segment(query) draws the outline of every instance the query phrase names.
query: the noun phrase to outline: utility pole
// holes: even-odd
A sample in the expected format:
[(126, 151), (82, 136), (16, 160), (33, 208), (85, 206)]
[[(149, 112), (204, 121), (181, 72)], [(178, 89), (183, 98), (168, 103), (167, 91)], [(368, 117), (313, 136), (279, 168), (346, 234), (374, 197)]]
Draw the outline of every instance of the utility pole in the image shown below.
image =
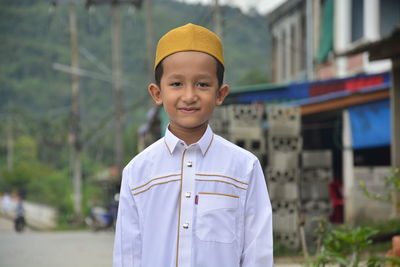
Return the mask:
[(214, 10), (213, 15), (214, 29), (216, 34), (222, 39), (222, 25), (221, 14), (220, 9), (219, 0), (214, 0)]
[(86, 6), (90, 7), (91, 5), (102, 4), (111, 4), (112, 20), (112, 29), (111, 33), (112, 45), (112, 79), (114, 99), (115, 127), (115, 144), (114, 148), (115, 158), (115, 165), (117, 169), (118, 179), (120, 181), (122, 172), (124, 155), (123, 140), (124, 121), (123, 98), (122, 76), (121, 43), (121, 27), (120, 4), (133, 4), (136, 8), (140, 8), (142, 0), (86, 0)]
[(124, 153), (123, 144), (123, 137), (124, 115), (122, 95), (123, 95), (122, 88), (122, 73), (121, 50), (121, 32), (120, 13), (119, 6), (118, 2), (112, 2), (111, 9), (112, 7), (112, 73), (113, 89), (114, 95), (115, 117), (115, 164), (118, 171), (118, 175), (121, 175), (123, 164), (123, 157)]
[[(76, 73), (71, 73), (72, 89), (72, 100), (71, 119), (70, 138), (72, 149), (71, 158), (73, 169), (73, 188), (74, 210), (75, 218), (78, 222), (81, 219), (82, 187), (81, 153), (80, 130), (79, 103), (79, 79)], [(69, 22), (71, 42), (71, 67), (77, 69), (79, 68), (78, 55), (78, 40), (77, 33), (76, 12), (74, 4), (70, 4), (69, 13)]]
[(148, 80), (149, 82), (153, 81), (153, 76), (154, 52), (154, 38), (153, 19), (153, 15), (152, 0), (146, 0), (146, 32), (147, 52), (147, 66)]
[(8, 171), (9, 171), (13, 170), (14, 162), (14, 147), (13, 125), (13, 120), (12, 115), (9, 114), (7, 117), (7, 167)]

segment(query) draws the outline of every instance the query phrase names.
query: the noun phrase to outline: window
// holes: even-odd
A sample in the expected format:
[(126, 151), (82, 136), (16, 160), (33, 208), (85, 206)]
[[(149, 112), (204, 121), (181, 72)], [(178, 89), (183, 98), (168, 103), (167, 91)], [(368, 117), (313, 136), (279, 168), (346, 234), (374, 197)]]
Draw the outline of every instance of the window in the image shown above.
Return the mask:
[(287, 52), (287, 41), (286, 34), (284, 30), (282, 30), (282, 45), (281, 54), (282, 52), (281, 63), (282, 68), (281, 71), (281, 77), (284, 82), (287, 78), (286, 71), (287, 67), (287, 63), (286, 59), (287, 55), (286, 50)]
[(293, 80), (295, 76), (296, 72), (296, 53), (298, 53), (297, 48), (297, 41), (295, 37), (295, 25), (291, 25), (290, 28), (290, 36), (291, 34), (290, 42), (290, 46), (291, 56), (290, 60), (291, 80)]
[(277, 58), (278, 60), (277, 52), (279, 51), (278, 48), (278, 43), (277, 38), (274, 34), (272, 43), (272, 74), (273, 80), (274, 82), (278, 82), (278, 73), (277, 69), (278, 63)]
[(363, 38), (364, 34), (364, 27), (363, 23), (364, 17), (364, 0), (351, 0), (351, 41), (354, 42)]
[(400, 1), (388, 0), (380, 0), (380, 36), (382, 37), (390, 35), (396, 26), (400, 25)]

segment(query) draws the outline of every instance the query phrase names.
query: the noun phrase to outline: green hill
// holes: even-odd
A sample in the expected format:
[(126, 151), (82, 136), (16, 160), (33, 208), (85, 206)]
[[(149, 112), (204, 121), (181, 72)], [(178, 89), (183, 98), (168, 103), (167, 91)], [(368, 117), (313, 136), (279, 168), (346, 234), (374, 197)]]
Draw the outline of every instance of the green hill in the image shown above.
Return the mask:
[[(53, 69), (54, 64), (70, 65), (70, 44), (68, 4), (59, 4), (49, 13), (49, 0), (0, 0), (0, 184), (0, 192), (7, 190), (18, 190), (26, 193), (27, 199), (52, 205), (58, 208), (63, 217), (59, 221), (68, 222), (72, 213), (70, 154), (68, 138), (71, 104), (71, 91), (70, 74)], [(81, 134), (83, 142), (82, 163), (84, 190), (84, 208), (96, 196), (104, 198), (105, 194), (89, 182), (95, 173), (114, 163), (114, 133), (112, 84), (106, 81), (111, 79), (111, 6), (98, 6), (89, 10), (82, 4), (76, 6), (79, 31), (78, 35), (80, 68), (88, 71), (97, 78), (80, 77), (80, 102)], [(125, 135), (124, 141), (126, 162), (136, 154), (136, 129), (145, 119), (145, 114), (151, 104), (147, 92), (145, 20), (145, 10), (136, 10), (125, 6), (121, 9), (122, 19), (123, 77), (124, 81)], [(236, 8), (222, 7), (224, 31), (225, 59), (227, 67), (226, 80), (231, 85), (259, 82), (265, 79), (268, 65), (268, 33), (265, 20), (262, 16), (246, 16)], [(155, 41), (166, 31), (189, 22), (212, 28), (211, 6), (189, 5), (167, 0), (154, 0), (154, 21)], [(12, 154), (13, 167), (10, 171), (7, 167), (7, 156)], [(12, 144), (13, 153), (8, 153), (7, 144)]]
[[(0, 52), (0, 116), (1, 121), (0, 134), (5, 136), (5, 116), (11, 112), (19, 122), (16, 131), (20, 134), (34, 135), (42, 140), (47, 132), (37, 125), (47, 124), (47, 130), (56, 128), (60, 135), (66, 137), (67, 133), (71, 99), (70, 74), (53, 69), (54, 64), (70, 65), (69, 5), (60, 1), (51, 13), (49, 1), (39, 0), (1, 0), (0, 5), (0, 33), (1, 37)], [(227, 69), (226, 80), (230, 85), (235, 86), (250, 73), (256, 71), (267, 74), (269, 44), (265, 18), (257, 15), (251, 16), (245, 15), (238, 9), (225, 6), (221, 8), (223, 17), (223, 36)], [(121, 9), (122, 18), (123, 76), (125, 81), (124, 90), (124, 104), (127, 113), (126, 120), (127, 130), (145, 121), (144, 115), (150, 104), (146, 89), (148, 83), (146, 71), (145, 9), (138, 10), (124, 5)], [(79, 31), (78, 35), (80, 68), (96, 73), (103, 79), (111, 79), (111, 11), (110, 5), (103, 5), (88, 9), (83, 5), (76, 5)], [(111, 154), (113, 141), (112, 132), (113, 96), (111, 83), (87, 77), (80, 77), (82, 131), (85, 138), (92, 137), (88, 152), (97, 152), (99, 140), (105, 155)], [(190, 22), (212, 28), (212, 12), (210, 6), (192, 5), (166, 0), (154, 1), (154, 24), (155, 40), (159, 39), (161, 35), (172, 28)], [(0, 150), (0, 162), (4, 162), (5, 149), (3, 146)], [(43, 157), (52, 160), (52, 156)], [(39, 155), (46, 153), (40, 150)]]

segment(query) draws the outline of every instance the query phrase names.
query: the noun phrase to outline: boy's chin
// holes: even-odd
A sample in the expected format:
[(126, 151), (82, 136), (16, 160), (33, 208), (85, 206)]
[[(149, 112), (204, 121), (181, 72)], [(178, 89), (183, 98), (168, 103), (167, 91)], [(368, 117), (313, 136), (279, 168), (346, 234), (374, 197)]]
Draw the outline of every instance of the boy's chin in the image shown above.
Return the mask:
[(172, 124), (171, 122), (170, 127), (171, 125), (173, 129), (178, 129), (191, 131), (189, 130), (196, 130), (207, 127), (208, 123), (208, 121), (201, 123), (194, 123), (196, 122), (190, 123), (184, 123)]

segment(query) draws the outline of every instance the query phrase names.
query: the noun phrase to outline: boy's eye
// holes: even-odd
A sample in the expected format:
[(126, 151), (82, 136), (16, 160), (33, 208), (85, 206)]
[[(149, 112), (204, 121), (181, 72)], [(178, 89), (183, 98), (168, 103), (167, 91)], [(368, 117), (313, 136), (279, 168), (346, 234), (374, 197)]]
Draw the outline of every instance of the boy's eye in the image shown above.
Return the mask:
[(172, 86), (177, 87), (182, 85), (182, 83), (180, 82), (174, 82), (169, 84)]
[(203, 87), (209, 87), (209, 84), (207, 83), (200, 82), (196, 84), (198, 85), (196, 86)]

